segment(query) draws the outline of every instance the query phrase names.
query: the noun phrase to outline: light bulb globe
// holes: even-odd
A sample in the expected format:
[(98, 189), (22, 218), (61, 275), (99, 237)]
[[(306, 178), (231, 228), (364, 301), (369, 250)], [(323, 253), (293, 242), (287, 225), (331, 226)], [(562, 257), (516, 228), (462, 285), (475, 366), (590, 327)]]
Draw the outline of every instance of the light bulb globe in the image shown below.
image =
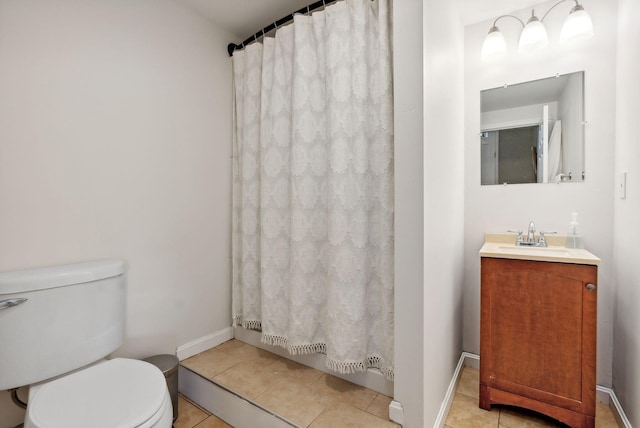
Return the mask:
[(537, 17), (534, 16), (529, 19), (520, 36), (519, 43), (519, 52), (531, 52), (547, 46), (548, 44), (548, 38), (546, 30), (544, 26)]
[(561, 40), (581, 40), (591, 38), (593, 35), (593, 25), (589, 15), (581, 5), (576, 5), (571, 11), (563, 25), (560, 36)]
[(494, 26), (490, 30), (484, 40), (481, 52), (481, 58), (484, 60), (491, 58), (495, 58), (504, 56), (507, 52), (507, 48), (505, 39), (503, 35), (498, 28)]

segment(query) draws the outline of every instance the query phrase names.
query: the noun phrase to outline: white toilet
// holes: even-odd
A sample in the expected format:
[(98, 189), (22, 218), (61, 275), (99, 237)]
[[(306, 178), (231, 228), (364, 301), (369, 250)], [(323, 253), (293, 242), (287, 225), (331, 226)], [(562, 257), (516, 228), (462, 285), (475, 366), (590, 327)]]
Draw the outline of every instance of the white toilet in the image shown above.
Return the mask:
[(121, 346), (124, 334), (126, 285), (125, 264), (118, 260), (106, 260), (52, 267), (0, 273), (0, 391), (30, 385), (24, 428), (128, 428), (141, 427), (168, 428), (172, 426), (172, 403), (163, 373), (154, 365), (138, 360), (119, 358), (104, 360), (106, 356)]

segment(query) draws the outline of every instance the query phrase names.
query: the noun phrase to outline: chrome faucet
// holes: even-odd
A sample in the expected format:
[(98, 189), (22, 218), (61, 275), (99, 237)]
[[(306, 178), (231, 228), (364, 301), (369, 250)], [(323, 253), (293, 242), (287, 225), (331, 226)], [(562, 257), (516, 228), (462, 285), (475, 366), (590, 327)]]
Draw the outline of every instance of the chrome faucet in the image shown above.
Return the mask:
[(533, 221), (532, 220), (529, 224), (528, 229), (527, 239), (526, 241), (527, 245), (535, 245), (535, 225)]
[(557, 232), (548, 232), (540, 231), (538, 240), (536, 242), (535, 235), (536, 230), (534, 222), (532, 221), (528, 225), (526, 240), (521, 230), (508, 230), (508, 232), (518, 233), (515, 244), (517, 246), (540, 247), (547, 247), (548, 245), (545, 234), (554, 234)]

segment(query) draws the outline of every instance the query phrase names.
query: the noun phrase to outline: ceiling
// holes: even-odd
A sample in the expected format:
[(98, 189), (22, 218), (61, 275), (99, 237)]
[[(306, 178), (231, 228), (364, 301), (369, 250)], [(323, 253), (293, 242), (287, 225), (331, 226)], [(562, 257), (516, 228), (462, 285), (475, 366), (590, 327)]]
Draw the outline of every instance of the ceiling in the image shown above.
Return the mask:
[[(273, 22), (295, 11), (315, 2), (315, 0), (189, 0), (174, 0), (189, 7), (205, 16), (215, 24), (237, 36), (236, 42), (242, 41)], [(497, 17), (503, 14), (525, 9), (539, 3), (544, 0), (457, 0), (459, 6), (462, 23), (466, 25)]]
[(457, 0), (460, 11), (461, 20), (464, 25), (473, 24), (490, 19), (494, 19), (504, 14), (507, 14), (524, 9), (528, 9), (545, 1), (543, 0)]
[(235, 42), (239, 43), (275, 21), (316, 1), (314, 0), (174, 0), (191, 8), (206, 17), (218, 26), (239, 37)]

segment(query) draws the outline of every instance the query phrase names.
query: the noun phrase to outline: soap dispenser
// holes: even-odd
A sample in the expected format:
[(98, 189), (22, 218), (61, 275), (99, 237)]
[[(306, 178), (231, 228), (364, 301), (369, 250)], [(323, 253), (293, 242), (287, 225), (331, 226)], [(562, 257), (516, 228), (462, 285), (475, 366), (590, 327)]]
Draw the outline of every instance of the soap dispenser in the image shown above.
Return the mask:
[(566, 248), (583, 248), (582, 236), (578, 230), (578, 213), (574, 211), (571, 215), (571, 220), (569, 226), (569, 231), (567, 235)]

